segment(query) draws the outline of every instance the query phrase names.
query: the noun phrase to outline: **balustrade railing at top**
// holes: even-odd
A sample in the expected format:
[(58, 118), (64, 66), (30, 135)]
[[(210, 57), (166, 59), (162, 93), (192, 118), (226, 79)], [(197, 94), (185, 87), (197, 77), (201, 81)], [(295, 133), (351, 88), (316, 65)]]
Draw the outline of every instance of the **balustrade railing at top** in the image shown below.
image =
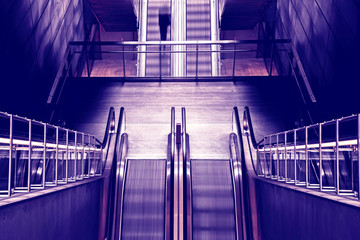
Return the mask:
[(29, 192), (33, 189), (43, 189), (48, 186), (54, 186), (101, 175), (102, 173), (102, 148), (95, 136), (30, 119), (6, 113), (0, 112), (0, 197), (8, 197), (17, 192)]
[[(287, 75), (292, 73), (288, 70), (293, 66), (288, 62), (283, 64), (289, 65), (286, 71), (282, 72), (272, 71), (275, 57), (282, 55), (281, 59), (291, 59), (287, 56), (291, 53), (291, 39), (278, 39), (269, 41), (257, 40), (231, 40), (209, 41), (153, 41), (139, 42), (135, 41), (115, 42), (70, 42), (66, 52), (64, 60), (59, 69), (54, 81), (48, 97), (47, 103), (55, 109), (59, 104), (62, 95), (66, 88), (67, 84), (69, 78), (78, 77), (112, 77), (137, 79), (143, 81), (154, 79), (160, 79), (168, 77), (177, 81), (181, 79), (195, 79), (204, 78), (208, 81), (211, 81), (210, 77), (217, 77), (216, 81), (231, 79), (238, 76), (260, 75), (264, 76), (277, 75)], [(222, 68), (215, 71), (204, 71), (203, 61), (209, 54), (219, 56), (215, 60), (219, 60), (221, 64), (212, 64), (204, 67), (210, 69), (216, 67)], [(258, 46), (262, 45), (271, 46), (271, 60), (270, 69), (264, 65), (263, 69), (260, 63), (265, 56), (269, 55), (268, 51), (261, 52), (263, 48)], [(193, 67), (194, 71), (186, 72), (186, 59), (193, 59), (195, 62)], [(175, 68), (183, 68), (186, 76), (174, 77)], [(180, 57), (185, 61), (177, 61), (185, 64), (172, 64), (174, 58), (178, 59)], [(153, 57), (153, 62), (147, 66), (144, 58)], [(256, 63), (249, 65), (249, 59), (255, 59)], [(245, 72), (244, 69), (248, 69), (250, 65), (256, 67)], [(145, 71), (145, 68), (155, 68), (150, 71)], [(50, 121), (54, 120), (53, 113)], [(215, 72), (218, 76), (213, 76)], [(146, 72), (152, 72), (148, 75)]]
[[(79, 59), (80, 54), (86, 59), (84, 69), (80, 76), (87, 77), (91, 76), (96, 77), (137, 77), (137, 69), (140, 64), (139, 56), (147, 57), (156, 55), (159, 59), (154, 67), (159, 69), (157, 75), (143, 77), (171, 77), (171, 72), (162, 69), (170, 66), (172, 57), (177, 55), (188, 56), (192, 55), (196, 59), (195, 64), (198, 70), (202, 55), (212, 53), (219, 53), (222, 67), (226, 65), (227, 69), (220, 71), (218, 76), (233, 77), (241, 75), (236, 66), (241, 59), (247, 58), (251, 58), (255, 59), (265, 53), (259, 53), (258, 44), (264, 44), (264, 41), (258, 40), (221, 40), (219, 41), (154, 41), (140, 42), (136, 41), (114, 42), (70, 42), (70, 50), (69, 54), (73, 56), (68, 59)], [(266, 41), (266, 44), (271, 46), (272, 51), (283, 52), (288, 52), (290, 39), (279, 39), (275, 40)], [(87, 66), (89, 59), (93, 60), (99, 60), (99, 64), (105, 64), (108, 71), (92, 73), (92, 66)], [(213, 75), (200, 75), (197, 70), (192, 76), (185, 77), (210, 77)], [(182, 50), (175, 50), (179, 46), (188, 46)], [(150, 47), (148, 46), (156, 47), (149, 49), (143, 48), (143, 46)], [(268, 74), (276, 74), (271, 70)], [(92, 49), (91, 52), (85, 49)]]
[[(360, 114), (350, 116), (312, 125), (267, 136), (257, 144), (256, 148), (257, 154), (257, 159), (255, 165), (256, 171), (259, 176), (275, 180), (308, 188), (318, 189), (325, 192), (333, 192), (339, 195), (344, 195), (353, 196), (359, 198), (360, 186), (360, 167), (359, 163), (360, 155)], [(248, 127), (248, 121), (244, 117), (244, 125)]]

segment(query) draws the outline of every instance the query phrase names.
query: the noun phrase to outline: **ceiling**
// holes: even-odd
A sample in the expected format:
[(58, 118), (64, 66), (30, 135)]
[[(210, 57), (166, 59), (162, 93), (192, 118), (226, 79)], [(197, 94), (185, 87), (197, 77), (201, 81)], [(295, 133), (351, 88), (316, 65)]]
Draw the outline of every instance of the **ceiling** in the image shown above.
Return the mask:
[(256, 25), (261, 19), (264, 14), (265, 10), (269, 4), (273, 0), (226, 0), (221, 20), (221, 30), (244, 30), (253, 29)]
[(136, 17), (134, 13), (134, 9), (131, 0), (87, 0), (94, 14), (100, 23), (106, 31), (111, 31), (115, 32), (122, 31), (136, 31), (137, 27), (137, 21)]

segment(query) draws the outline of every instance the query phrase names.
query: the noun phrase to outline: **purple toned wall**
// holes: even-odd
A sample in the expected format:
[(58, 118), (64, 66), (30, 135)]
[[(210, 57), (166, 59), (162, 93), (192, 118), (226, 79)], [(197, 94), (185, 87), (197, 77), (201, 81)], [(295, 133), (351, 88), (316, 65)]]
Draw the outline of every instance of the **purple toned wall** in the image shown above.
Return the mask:
[(358, 90), (360, 77), (358, 71), (360, 64), (360, 2), (357, 0), (304, 0), (300, 1), (294, 0), (277, 0), (277, 9), (275, 23), (275, 37), (280, 38), (291, 38), (296, 49), (311, 85), (322, 106), (320, 110), (329, 116), (329, 112), (334, 117), (334, 113), (342, 115), (360, 111), (360, 107), (355, 103)]
[(352, 206), (302, 192), (294, 190), (271, 183), (268, 180), (256, 179), (256, 185), (258, 221), (262, 239), (270, 240), (274, 239), (279, 240), (286, 240), (290, 239), (294, 240), (311, 239), (344, 239), (351, 240), (359, 239), (360, 229), (358, 226), (360, 219), (360, 208)]
[(15, 240), (22, 239), (35, 240), (42, 240), (85, 239), (89, 240), (98, 238), (99, 224), (100, 194), (102, 183), (102, 178), (85, 184), (33, 198), (9, 205), (0, 207), (0, 239)]
[(83, 0), (7, 0), (5, 1), (0, 1), (0, 23), (1, 27), (0, 46), (0, 71), (1, 75), (0, 80), (1, 87), (0, 92), (0, 111), (8, 111), (30, 117), (43, 119), (42, 111), (46, 102), (46, 98), (59, 66), (64, 57), (68, 42), (74, 40), (84, 40)]

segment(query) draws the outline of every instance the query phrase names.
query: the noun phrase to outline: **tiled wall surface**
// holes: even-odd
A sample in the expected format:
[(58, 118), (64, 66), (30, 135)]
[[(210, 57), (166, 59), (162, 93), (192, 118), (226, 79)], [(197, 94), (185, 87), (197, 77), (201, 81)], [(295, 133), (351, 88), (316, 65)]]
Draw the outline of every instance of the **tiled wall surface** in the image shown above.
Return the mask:
[(314, 90), (318, 97), (326, 99), (339, 97), (339, 99), (347, 98), (347, 95), (355, 94), (352, 90), (359, 80), (360, 54), (360, 0), (277, 0), (276, 27), (275, 37), (280, 38), (291, 38), (296, 48), (304, 68)]
[(2, 86), (0, 101), (0, 110), (5, 111), (15, 109), (21, 113), (27, 114), (26, 109), (31, 105), (44, 103), (59, 66), (64, 57), (68, 41), (76, 40), (84, 40), (83, 0), (2, 0), (0, 3), (0, 23), (1, 27), (0, 46), (1, 55), (0, 60), (1, 78), (0, 82)]

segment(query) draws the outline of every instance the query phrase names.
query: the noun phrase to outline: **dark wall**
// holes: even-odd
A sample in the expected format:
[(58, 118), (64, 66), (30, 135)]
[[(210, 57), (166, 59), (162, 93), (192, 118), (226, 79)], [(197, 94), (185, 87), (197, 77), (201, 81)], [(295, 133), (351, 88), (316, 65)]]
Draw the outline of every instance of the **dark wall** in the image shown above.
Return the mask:
[(352, 240), (359, 239), (360, 233), (360, 228), (358, 227), (360, 220), (360, 208), (347, 205), (305, 193), (296, 191), (257, 179), (256, 182), (256, 187), (258, 210), (258, 217), (262, 239), (267, 240), (275, 239), (278, 240), (328, 239), (326, 240), (337, 239), (343, 239)]
[(0, 93), (0, 111), (6, 111), (40, 119), (42, 119), (43, 109), (45, 105), (46, 99), (59, 66), (64, 57), (68, 42), (74, 40), (84, 40), (83, 0), (7, 0), (5, 1), (0, 1), (0, 22), (1, 26), (0, 47), (0, 70), (1, 74), (0, 79), (1, 88)]
[(277, 8), (275, 24), (275, 37), (280, 38), (291, 38), (296, 49), (311, 85), (322, 106), (321, 110), (328, 114), (330, 111), (333, 118), (334, 114), (345, 114), (360, 111), (360, 105), (355, 103), (360, 79), (358, 71), (360, 64), (360, 0), (304, 0), (300, 1), (296, 0), (277, 0)]
[(99, 180), (42, 196), (6, 206), (0, 207), (0, 238), (10, 240), (28, 239), (29, 240), (62, 240), (66, 239), (70, 240), (74, 239), (79, 240), (83, 239), (86, 240), (97, 239), (98, 236), (99, 222), (100, 193), (102, 180)]

